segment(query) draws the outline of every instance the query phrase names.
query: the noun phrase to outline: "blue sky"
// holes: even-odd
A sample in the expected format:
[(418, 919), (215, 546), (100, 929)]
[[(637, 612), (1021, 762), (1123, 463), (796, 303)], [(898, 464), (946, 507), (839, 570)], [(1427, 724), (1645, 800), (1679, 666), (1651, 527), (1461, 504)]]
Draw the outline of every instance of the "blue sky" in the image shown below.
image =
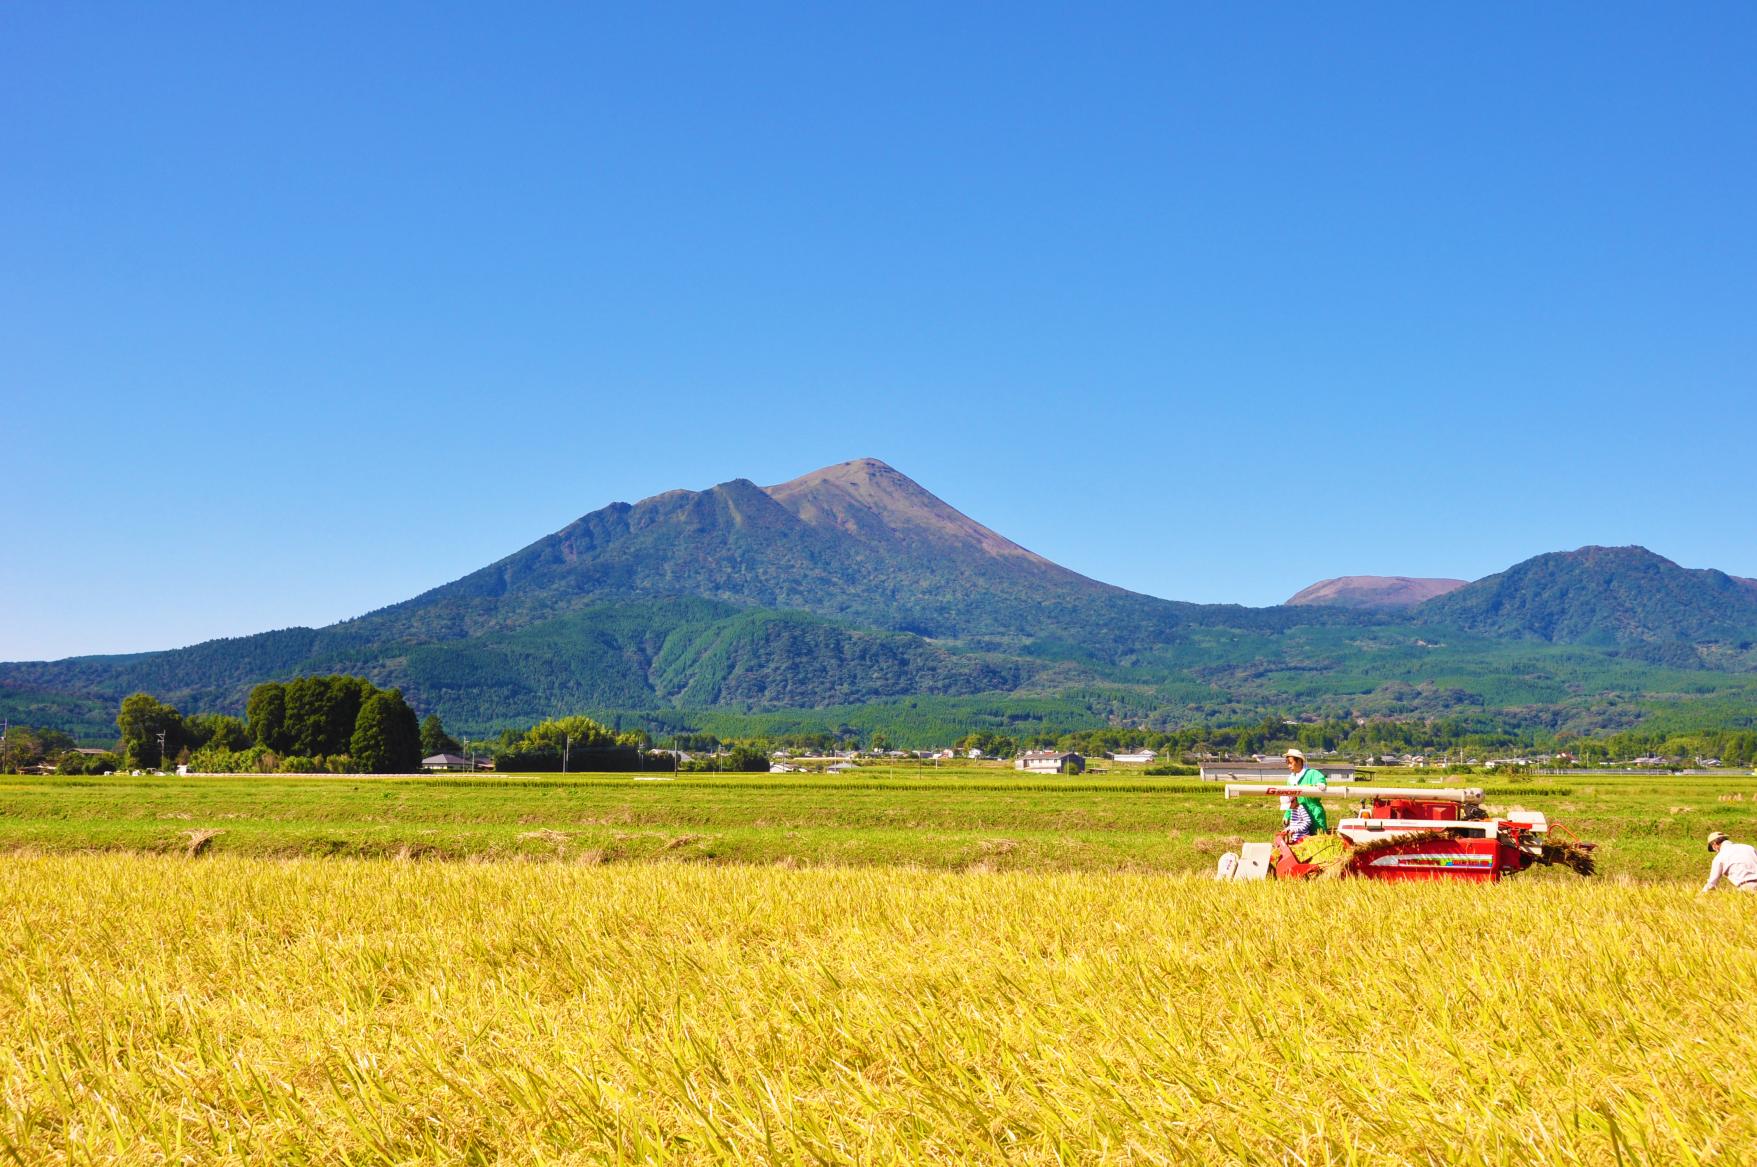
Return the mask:
[(1639, 542), (1684, 563), (1757, 576), (1748, 436), (1757, 426), (1757, 10), (1748, 5), (931, 5), (839, 6), (41, 5), (0, 8), (0, 427), (8, 463), (0, 570), (0, 660), (148, 649), (352, 616), (464, 574), (608, 502), (744, 476), (766, 485), (848, 457), (878, 456), (1005, 535), (1084, 573), (1168, 598), (1272, 604), (1320, 577), (1357, 573), (1482, 576), (1542, 550)]

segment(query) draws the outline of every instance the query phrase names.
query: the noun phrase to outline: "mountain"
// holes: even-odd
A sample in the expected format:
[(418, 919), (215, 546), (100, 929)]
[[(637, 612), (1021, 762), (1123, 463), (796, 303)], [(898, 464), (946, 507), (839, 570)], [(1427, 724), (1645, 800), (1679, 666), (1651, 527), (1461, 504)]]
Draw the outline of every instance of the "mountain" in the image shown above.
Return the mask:
[(144, 689), (188, 711), (240, 711), (249, 688), (264, 680), (343, 671), (401, 688), (421, 712), (438, 712), (449, 725), (478, 732), (565, 712), (591, 712), (655, 726), (692, 724), (690, 711), (818, 711), (834, 724), (870, 702), (893, 702), (899, 728), (932, 716), (1004, 729), (1054, 716), (1081, 722), (1167, 724), (1320, 713), (1404, 717), (1504, 717), (1535, 725), (1627, 725), (1640, 711), (1626, 697), (1648, 693), (1734, 696), (1757, 690), (1757, 586), (1713, 571), (1689, 571), (1640, 548), (1594, 549), (1537, 557), (1497, 575), (1414, 604), (1416, 595), (1457, 581), (1349, 577), (1308, 588), (1287, 605), (1265, 608), (1180, 603), (1130, 592), (1068, 570), (987, 528), (880, 461), (860, 458), (765, 488), (744, 479), (602, 507), (488, 566), (401, 603), (320, 629), (290, 628), (162, 652), (0, 664), (0, 716), (102, 736), (122, 695)]
[(1289, 606), (1307, 606), (1326, 605), (1362, 609), (1394, 609), (1407, 608), (1465, 586), (1468, 581), (1448, 578), (1417, 578), (1397, 576), (1345, 576), (1320, 581), (1301, 590), (1284, 603)]
[(1147, 597), (1087, 578), (1035, 555), (965, 516), (882, 462), (861, 458), (765, 489), (741, 478), (701, 491), (674, 490), (633, 504), (613, 503), (469, 576), (354, 621), (374, 640), (388, 635), (448, 639), (513, 627), (603, 600), (686, 597), (809, 613), (866, 627), (943, 639), (987, 638), (991, 647), (1029, 648), (1034, 639), (1080, 637), (1100, 656), (1161, 639), (1197, 606)]
[(1746, 582), (1712, 569), (1687, 569), (1645, 548), (1588, 546), (1574, 551), (1543, 554), (1420, 605), (1414, 615), (1490, 636), (1527, 638), (1555, 643), (1603, 645), (1658, 644), (1700, 645), (1748, 642), (1757, 636), (1757, 591)]
[(321, 629), (294, 628), (156, 653), (0, 665), (0, 691), (44, 709), (69, 694), (102, 704), (141, 688), (190, 708), (238, 708), (251, 685), (266, 679), (345, 670), (404, 688), (417, 703), (470, 723), (524, 719), (571, 707), (642, 709), (739, 703), (772, 706), (829, 705), (911, 694), (954, 696), (1087, 681), (1124, 658), (1174, 640), (1185, 620), (1212, 621), (1207, 610), (1126, 591), (1060, 567), (975, 522), (881, 461), (860, 458), (765, 489), (743, 479), (604, 507), (476, 572), (395, 605)]

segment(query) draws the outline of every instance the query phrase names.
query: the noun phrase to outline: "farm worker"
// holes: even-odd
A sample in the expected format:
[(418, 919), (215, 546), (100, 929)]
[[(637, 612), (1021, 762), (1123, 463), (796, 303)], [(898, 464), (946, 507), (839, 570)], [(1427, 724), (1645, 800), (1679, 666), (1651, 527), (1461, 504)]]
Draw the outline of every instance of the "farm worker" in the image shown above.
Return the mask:
[[(1312, 834), (1327, 831), (1327, 821), (1322, 803), (1318, 798), (1283, 796), (1282, 801), (1288, 843), (1296, 842)], [(1323, 789), (1328, 784), (1325, 775), (1317, 769), (1308, 766), (1303, 751), (1291, 747), (1285, 754), (1289, 775), (1288, 786), (1313, 786)]]
[(1757, 892), (1757, 848), (1744, 844), (1732, 843), (1724, 832), (1715, 831), (1708, 836), (1708, 850), (1715, 854), (1708, 880), (1701, 892), (1705, 893), (1716, 887), (1724, 876), (1739, 891)]

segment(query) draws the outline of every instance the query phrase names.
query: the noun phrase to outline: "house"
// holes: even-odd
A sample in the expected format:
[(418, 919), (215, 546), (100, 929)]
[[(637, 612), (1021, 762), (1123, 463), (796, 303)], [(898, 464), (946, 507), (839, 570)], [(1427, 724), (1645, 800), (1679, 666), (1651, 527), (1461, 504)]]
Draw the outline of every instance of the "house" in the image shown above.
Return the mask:
[(1085, 770), (1085, 759), (1077, 753), (1049, 750), (1036, 750), (1022, 752), (1015, 760), (1015, 770), (1037, 773), (1054, 773), (1079, 774)]
[(772, 774), (780, 774), (800, 772), (801, 768), (786, 762), (777, 761), (771, 764), (769, 771)]
[(1156, 750), (1142, 748), (1130, 750), (1112, 751), (1106, 753), (1106, 757), (1113, 761), (1121, 763), (1150, 763), (1156, 760), (1157, 754)]
[(850, 762), (838, 762), (827, 767), (827, 772), (834, 773), (843, 773), (855, 770), (859, 768)]
[(460, 755), (448, 753), (441, 753), (423, 759), (421, 763), (423, 770), (431, 772), (460, 771), (472, 771), (476, 768), (470, 759)]
[[(1286, 781), (1289, 773), (1284, 760), (1267, 761), (1226, 761), (1204, 762), (1200, 767), (1200, 776), (1203, 781), (1238, 783), (1280, 784)], [(1312, 765), (1324, 774), (1328, 784), (1346, 785), (1357, 781), (1357, 767), (1352, 764), (1313, 762)]]

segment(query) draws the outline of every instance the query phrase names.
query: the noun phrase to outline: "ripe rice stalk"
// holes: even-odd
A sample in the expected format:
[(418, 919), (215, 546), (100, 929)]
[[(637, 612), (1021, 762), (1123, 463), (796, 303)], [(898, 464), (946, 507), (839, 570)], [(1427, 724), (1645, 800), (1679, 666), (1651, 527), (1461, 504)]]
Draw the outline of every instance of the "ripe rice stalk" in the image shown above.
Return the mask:
[(1596, 873), (1596, 860), (1593, 846), (1572, 839), (1546, 838), (1538, 861), (1544, 864), (1565, 866), (1583, 876), (1590, 876)]
[(1448, 882), (1346, 881), (1257, 888), (1154, 873), (996, 872), (982, 878), (896, 866), (470, 864), (240, 857), (228, 847), (193, 865), (174, 855), (8, 855), (0, 898), (0, 1155), (28, 1163), (392, 1163), (947, 1164), (1303, 1163), (1312, 1166), (1757, 1163), (1753, 1092), (1725, 1067), (1757, 1061), (1757, 1028), (1730, 1023), (1757, 997), (1757, 915), (1740, 895), (1696, 898), (1694, 884), (1516, 880), (1473, 895)]

